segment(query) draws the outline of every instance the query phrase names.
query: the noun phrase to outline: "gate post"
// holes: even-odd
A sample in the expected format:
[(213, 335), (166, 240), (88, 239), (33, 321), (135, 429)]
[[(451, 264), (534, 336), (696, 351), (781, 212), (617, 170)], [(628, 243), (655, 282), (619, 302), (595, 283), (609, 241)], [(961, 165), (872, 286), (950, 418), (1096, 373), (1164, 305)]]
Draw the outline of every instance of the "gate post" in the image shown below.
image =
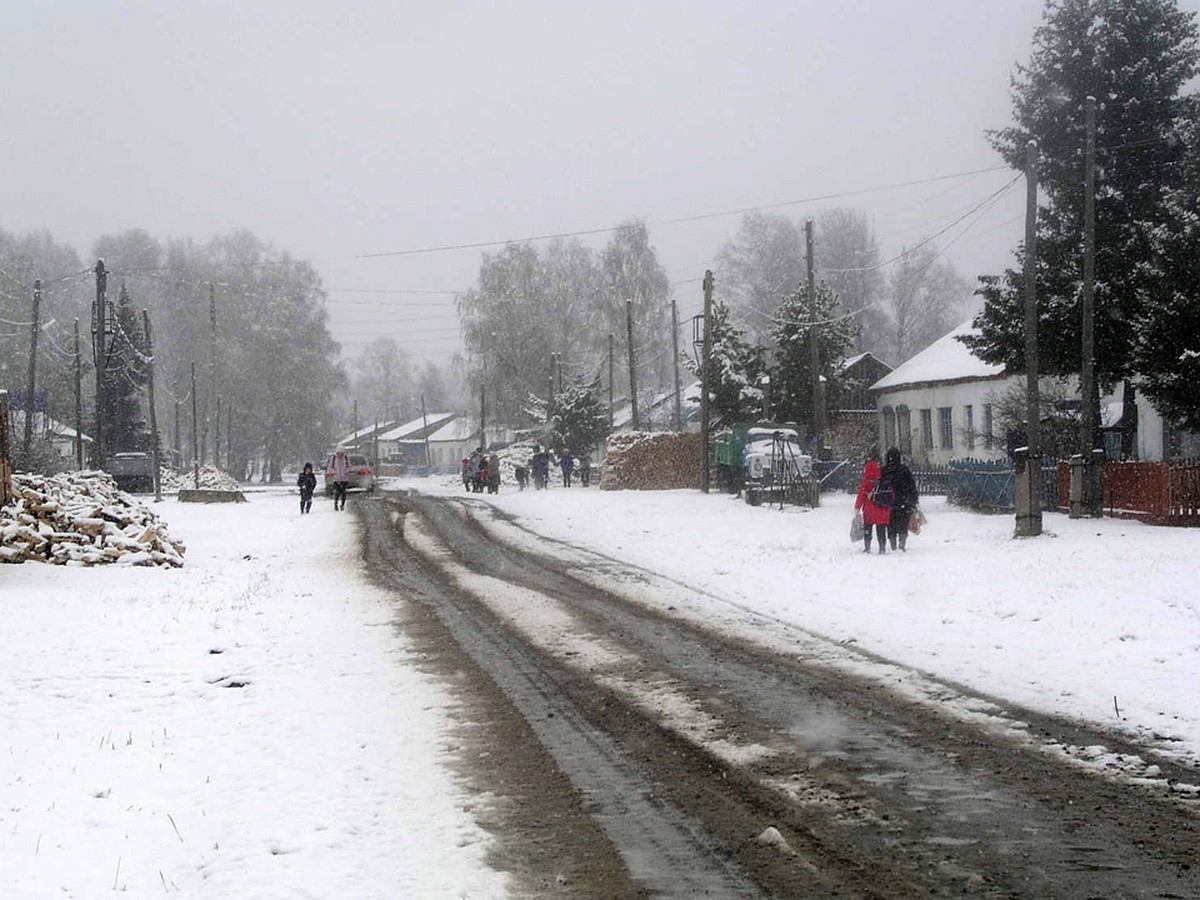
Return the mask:
[(1031, 455), (1028, 447), (1018, 448), (1015, 454), (1014, 477), (1016, 520), (1015, 536), (1037, 536), (1042, 533), (1041, 484), (1037, 479), (1041, 479), (1040, 457)]

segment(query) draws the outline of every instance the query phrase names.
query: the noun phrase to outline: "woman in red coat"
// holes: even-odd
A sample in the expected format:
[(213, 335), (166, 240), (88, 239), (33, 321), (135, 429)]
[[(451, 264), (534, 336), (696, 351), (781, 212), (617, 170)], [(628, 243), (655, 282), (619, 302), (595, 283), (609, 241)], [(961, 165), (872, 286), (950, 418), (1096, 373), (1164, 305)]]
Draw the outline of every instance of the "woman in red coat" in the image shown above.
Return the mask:
[(866, 462), (864, 477), (860, 485), (854, 508), (862, 510), (863, 518), (864, 552), (869, 553), (871, 549), (872, 533), (873, 525), (878, 539), (879, 554), (885, 554), (887, 543), (887, 527), (890, 521), (891, 507), (880, 506), (872, 501), (871, 496), (881, 476), (881, 469), (877, 460), (871, 459)]

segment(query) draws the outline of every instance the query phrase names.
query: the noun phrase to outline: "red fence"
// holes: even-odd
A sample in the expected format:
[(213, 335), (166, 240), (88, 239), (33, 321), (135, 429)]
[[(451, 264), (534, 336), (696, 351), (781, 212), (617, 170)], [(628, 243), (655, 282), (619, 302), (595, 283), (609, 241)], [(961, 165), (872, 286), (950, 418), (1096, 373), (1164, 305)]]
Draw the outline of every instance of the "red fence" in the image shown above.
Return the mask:
[[(1140, 462), (1106, 462), (1101, 467), (1102, 505), (1109, 516), (1134, 518), (1153, 524), (1176, 525), (1200, 525), (1200, 461), (1190, 461), (1152, 463)], [(1065, 508), (1069, 505), (1070, 464), (1059, 464), (1059, 506)]]

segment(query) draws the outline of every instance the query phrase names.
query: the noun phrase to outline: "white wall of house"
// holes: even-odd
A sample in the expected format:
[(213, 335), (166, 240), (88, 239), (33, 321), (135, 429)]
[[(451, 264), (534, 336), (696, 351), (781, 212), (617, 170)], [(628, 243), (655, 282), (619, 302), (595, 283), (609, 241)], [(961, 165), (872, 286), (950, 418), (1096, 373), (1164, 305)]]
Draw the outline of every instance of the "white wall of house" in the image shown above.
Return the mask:
[(877, 398), (881, 453), (891, 446), (898, 446), (906, 456), (919, 464), (942, 465), (955, 458), (996, 459), (1006, 458), (1005, 436), (992, 421), (991, 412), (996, 397), (1012, 384), (1022, 380), (1017, 376), (935, 382), (881, 390)]

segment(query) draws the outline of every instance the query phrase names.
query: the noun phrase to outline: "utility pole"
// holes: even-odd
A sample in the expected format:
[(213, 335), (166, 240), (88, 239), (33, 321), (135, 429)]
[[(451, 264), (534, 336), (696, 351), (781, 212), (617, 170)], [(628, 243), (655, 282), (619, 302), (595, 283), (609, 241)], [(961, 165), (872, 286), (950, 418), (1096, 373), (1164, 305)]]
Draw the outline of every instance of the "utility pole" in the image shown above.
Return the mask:
[(178, 391), (178, 381), (176, 381), (176, 395), (174, 398), (174, 448), (179, 460), (179, 466), (182, 467), (184, 461), (183, 450), (180, 411), (180, 401), (177, 395)]
[(711, 341), (711, 318), (714, 281), (711, 270), (706, 270), (703, 282), (704, 308), (703, 317), (702, 369), (701, 412), (702, 492), (708, 493), (710, 482), (710, 455), (709, 451), (710, 429), (710, 404), (709, 400)]
[(196, 364), (192, 360), (191, 367), (191, 390), (192, 420), (192, 458), (194, 473), (194, 485), (197, 491), (200, 487), (200, 474), (198, 412), (198, 403), (196, 387)]
[(634, 346), (632, 300), (626, 299), (628, 346), (628, 359), (630, 390), (631, 414), (631, 426), (633, 431), (639, 431), (639, 422), (637, 398), (635, 352)]
[(1026, 446), (1024, 454), (1018, 454), (1017, 473), (1016, 535), (1021, 536), (1036, 536), (1042, 534), (1042, 481), (1040, 447), (1040, 412), (1038, 344), (1037, 327), (1038, 322), (1036, 289), (1037, 233), (1038, 147), (1035, 140), (1027, 143), (1026, 163), (1027, 195), (1024, 271), (1024, 323), (1025, 337), (1027, 409)]
[(677, 431), (683, 431), (683, 422), (681, 398), (681, 388), (678, 338), (679, 334), (679, 324), (676, 298), (672, 292), (671, 310), (672, 320), (673, 370), (674, 374), (674, 407), (675, 425)]
[(614, 335), (610, 332), (608, 336), (608, 385), (609, 417), (609, 425), (610, 431), (613, 427), (614, 423), (615, 396), (614, 391), (615, 365), (615, 340)]
[(232, 457), (233, 435), (232, 425), (233, 419), (233, 405), (231, 401), (227, 409), (226, 448), (226, 457), (227, 465), (232, 467)]
[(820, 458), (824, 432), (826, 428), (823, 385), (821, 381), (821, 359), (817, 328), (814, 244), (814, 224), (812, 219), (806, 221), (805, 228), (807, 259), (807, 277), (806, 281), (811, 320), (809, 330), (810, 365), (812, 371), (813, 434), (813, 444), (814, 458)]
[(77, 470), (82, 471), (84, 466), (83, 451), (83, 439), (82, 426), (83, 422), (82, 407), (82, 367), (80, 343), (79, 322), (77, 317), (74, 321), (73, 338), (73, 359), (75, 387), (75, 408), (76, 456)]
[(424, 445), (427, 470), (431, 469), (432, 465), (429, 441), (429, 436), (428, 421), (424, 395), (422, 394), (420, 398), (423, 424)]
[(41, 283), (39, 278), (33, 285), (29, 368), (25, 400), (24, 439), (24, 454), (26, 467), (30, 467), (30, 458), (32, 439), (34, 396), (36, 385), (36, 369), (40, 323)]
[(480, 391), (480, 446), (485, 449), (487, 445), (486, 440), (486, 385), (481, 384)]
[(206, 442), (209, 431), (209, 424), (213, 417), (214, 408), (216, 413), (213, 450), (212, 458), (214, 466), (219, 467), (219, 400), (217, 396), (216, 378), (217, 374), (217, 310), (215, 296), (215, 285), (209, 281), (210, 321), (210, 363), (209, 384), (206, 392), (205, 413), (205, 427), (204, 431)]
[(357, 450), (358, 438), (358, 407), (357, 398), (353, 402), (352, 439), (355, 444)]
[(103, 260), (97, 260), (94, 270), (95, 274), (96, 294), (93, 339), (93, 347), (96, 369), (95, 420), (94, 451), (97, 469), (104, 466), (103, 416), (107, 354), (106, 286), (107, 274)]
[(1095, 454), (1099, 399), (1095, 376), (1094, 313), (1095, 266), (1095, 209), (1096, 99), (1090, 95), (1085, 102), (1086, 135), (1085, 156), (1083, 277), (1081, 297), (1082, 333), (1082, 352), (1080, 384), (1082, 425), (1080, 450), (1083, 464), (1082, 481), (1082, 513), (1088, 516), (1098, 516), (1102, 514), (1100, 491), (1100, 471)]
[(143, 309), (142, 314), (146, 353), (148, 361), (148, 397), (151, 438), (151, 449), (155, 498), (155, 502), (160, 502), (162, 498), (161, 490), (160, 443), (156, 415), (154, 359), (151, 325), (148, 311)]

